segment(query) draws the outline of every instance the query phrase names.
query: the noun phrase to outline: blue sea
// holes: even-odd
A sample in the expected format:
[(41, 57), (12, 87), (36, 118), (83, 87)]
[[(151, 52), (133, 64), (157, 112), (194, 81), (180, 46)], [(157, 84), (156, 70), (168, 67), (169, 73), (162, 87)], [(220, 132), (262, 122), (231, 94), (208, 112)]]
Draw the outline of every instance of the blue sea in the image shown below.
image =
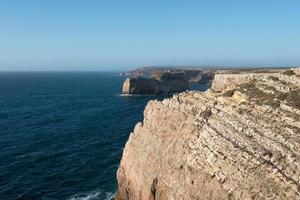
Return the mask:
[(116, 172), (120, 161), (123, 148), (135, 124), (143, 119), (143, 110), (148, 101), (152, 99), (162, 100), (165, 96), (121, 96), (120, 92), (124, 78), (117, 73), (89, 72), (2, 72), (0, 76), (0, 199), (7, 200), (19, 199), (24, 200), (48, 200), (52, 199), (73, 200), (79, 200), (110, 199), (117, 190)]

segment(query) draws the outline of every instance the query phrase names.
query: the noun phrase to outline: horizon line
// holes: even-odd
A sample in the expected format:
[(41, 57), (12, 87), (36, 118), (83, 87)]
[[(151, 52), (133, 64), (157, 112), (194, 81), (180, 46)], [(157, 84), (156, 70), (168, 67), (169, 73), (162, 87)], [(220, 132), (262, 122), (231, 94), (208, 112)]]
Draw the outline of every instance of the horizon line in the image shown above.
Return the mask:
[(89, 69), (85, 70), (79, 69), (65, 69), (61, 70), (57, 69), (44, 69), (46, 70), (40, 69), (34, 69), (26, 70), (22, 69), (18, 70), (19, 69), (5, 70), (1, 70), (0, 68), (0, 73), (7, 72), (126, 72), (131, 71), (136, 69), (147, 68), (175, 68), (173, 69), (180, 68), (188, 68), (209, 69), (238, 69), (245, 69), (249, 68), (249, 69), (276, 68), (295, 68), (300, 67), (300, 63), (299, 65), (265, 65), (267, 66), (261, 65), (210, 65), (203, 66), (199, 65), (161, 65), (133, 67), (131, 67), (127, 69), (119, 69), (121, 70), (115, 69), (108, 69), (110, 70), (102, 69)]

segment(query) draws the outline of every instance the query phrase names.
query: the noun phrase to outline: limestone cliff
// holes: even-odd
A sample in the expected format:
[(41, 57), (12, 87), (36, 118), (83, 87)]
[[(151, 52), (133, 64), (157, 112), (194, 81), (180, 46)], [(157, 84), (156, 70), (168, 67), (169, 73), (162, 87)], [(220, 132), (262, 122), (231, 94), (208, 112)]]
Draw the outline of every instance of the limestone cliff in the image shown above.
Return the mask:
[(209, 87), (212, 83), (212, 88), (218, 90), (224, 89), (228, 86), (247, 82), (254, 77), (262, 76), (263, 77), (269, 74), (277, 73), (285, 71), (286, 69), (275, 68), (271, 69), (259, 69), (261, 68), (246, 69), (242, 68), (218, 69), (186, 68), (166, 68), (148, 67), (143, 68), (139, 68), (122, 74), (120, 75), (129, 77), (124, 81), (122, 93), (125, 94), (152, 94), (171, 93), (182, 92), (189, 89), (189, 88), (199, 84), (205, 84)]
[(202, 200), (213, 199), (217, 200), (232, 199), (300, 199), (300, 77), (299, 70), (273, 73), (265, 76), (253, 76), (242, 84), (237, 85), (233, 84), (226, 90), (222, 88), (218, 91), (210, 90), (203, 92), (185, 92), (161, 101), (150, 101), (144, 110), (144, 121), (137, 124), (126, 144), (120, 166), (117, 173), (118, 185), (117, 200), (164, 200), (168, 199), (181, 200), (197, 199)]
[(139, 68), (135, 70), (125, 73), (120, 74), (129, 77), (123, 82), (123, 87), (122, 94), (161, 94), (181, 92), (190, 89), (190, 85), (194, 85), (206, 83), (210, 85), (213, 78), (214, 72), (216, 70), (194, 69), (188, 69), (190, 68), (182, 69), (178, 68), (174, 69), (170, 68), (152, 68), (150, 67), (146, 68)]
[(250, 80), (251, 80), (256, 77), (266, 77), (271, 76), (275, 73), (282, 73), (289, 70), (283, 69), (264, 69), (266, 70), (259, 69), (261, 70), (256, 69), (248, 70), (236, 69), (234, 70), (221, 70), (217, 71), (214, 77), (212, 84), (212, 89), (217, 90), (222, 90), (229, 87), (248, 82)]
[(164, 94), (180, 92), (190, 89), (188, 81), (184, 78), (182, 74), (170, 73), (163, 73), (151, 78), (147, 78), (139, 77), (128, 78), (124, 81), (122, 91), (123, 94)]
[(160, 77), (165, 75), (166, 74), (181, 74), (183, 78), (191, 83), (201, 83), (206, 82), (212, 79), (215, 71), (217, 70), (213, 69), (205, 69), (198, 67), (191, 68), (187, 67), (178, 68), (170, 67), (141, 67), (143, 68), (138, 68), (129, 72), (121, 73), (122, 76), (125, 76), (130, 78), (134, 78), (138, 77), (147, 78)]

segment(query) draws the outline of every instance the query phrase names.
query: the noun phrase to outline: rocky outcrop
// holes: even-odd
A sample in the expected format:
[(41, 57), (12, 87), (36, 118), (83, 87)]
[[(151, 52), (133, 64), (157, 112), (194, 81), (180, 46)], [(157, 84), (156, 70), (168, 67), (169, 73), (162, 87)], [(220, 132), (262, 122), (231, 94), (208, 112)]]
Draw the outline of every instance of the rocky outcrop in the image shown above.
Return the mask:
[(121, 73), (122, 76), (125, 76), (131, 78), (135, 78), (139, 77), (146, 78), (154, 78), (162, 76), (164, 76), (164, 74), (180, 74), (181, 77), (192, 84), (196, 84), (200, 83), (207, 82), (213, 79), (214, 72), (217, 70), (213, 69), (193, 68), (184, 67), (180, 68), (162, 67), (141, 67), (143, 68), (138, 68), (129, 72)]
[(164, 74), (159, 74), (152, 78), (148, 78), (138, 77), (128, 78), (124, 81), (123, 86), (122, 93), (125, 94), (166, 94), (180, 92), (184, 91), (189, 89), (189, 84), (187, 80), (185, 80), (182, 74), (174, 73), (162, 73)]
[(229, 69), (214, 69), (192, 68), (177, 68), (155, 67), (147, 67), (143, 68), (139, 68), (125, 73), (121, 73), (122, 76), (126, 76), (128, 77), (123, 84), (122, 94), (147, 94), (170, 93), (181, 92), (194, 87), (200, 84), (206, 84), (209, 88), (213, 82), (212, 88), (215, 89), (220, 90), (224, 89), (228, 86), (247, 82), (254, 77), (262, 76), (266, 76), (268, 74), (277, 73), (287, 70), (285, 69), (258, 69), (260, 68), (252, 69), (235, 68)]
[(250, 81), (254, 77), (261, 76), (265, 76), (265, 74), (255, 74), (251, 73), (253, 74), (215, 74), (215, 77), (212, 83), (212, 84), (211, 88), (215, 90), (222, 90), (232, 86), (234, 87), (235, 85), (245, 83)]
[(223, 90), (229, 87), (233, 87), (238, 84), (242, 84), (248, 82), (254, 78), (257, 77), (267, 77), (271, 76), (275, 73), (282, 73), (287, 71), (289, 71), (285, 69), (281, 69), (253, 70), (242, 70), (236, 69), (238, 70), (223, 70), (217, 71), (215, 75), (212, 83), (211, 88), (215, 90)]
[(161, 94), (181, 92), (190, 89), (191, 85), (207, 83), (205, 84), (210, 85), (213, 78), (214, 72), (216, 70), (194, 69), (188, 69), (190, 68), (182, 69), (178, 68), (174, 69), (170, 68), (153, 68), (150, 67), (146, 68), (139, 68), (135, 70), (125, 73), (120, 74), (129, 77), (123, 82), (123, 87), (122, 94)]
[(219, 90), (209, 90), (205, 92), (184, 92), (162, 101), (150, 101), (144, 110), (144, 121), (136, 125), (126, 144), (117, 174), (118, 184), (117, 200), (158, 200), (173, 199), (180, 200), (197, 199), (201, 200), (212, 199), (218, 200), (227, 199), (300, 199), (300, 83), (299, 70), (280, 72), (264, 76), (253, 76), (244, 83)]

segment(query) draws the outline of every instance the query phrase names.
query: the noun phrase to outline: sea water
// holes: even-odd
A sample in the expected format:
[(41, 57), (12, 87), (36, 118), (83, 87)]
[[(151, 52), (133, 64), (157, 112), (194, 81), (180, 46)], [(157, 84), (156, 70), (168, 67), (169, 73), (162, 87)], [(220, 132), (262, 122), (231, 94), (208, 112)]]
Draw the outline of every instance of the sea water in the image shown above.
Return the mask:
[(136, 123), (143, 120), (143, 110), (148, 101), (152, 99), (162, 100), (165, 96), (121, 96), (120, 92), (124, 78), (115, 73), (89, 72), (1, 72), (0, 77), (0, 199), (6, 200), (21, 199), (27, 200), (48, 199), (84, 200), (101, 199), (110, 199), (117, 189), (116, 174), (124, 146)]

